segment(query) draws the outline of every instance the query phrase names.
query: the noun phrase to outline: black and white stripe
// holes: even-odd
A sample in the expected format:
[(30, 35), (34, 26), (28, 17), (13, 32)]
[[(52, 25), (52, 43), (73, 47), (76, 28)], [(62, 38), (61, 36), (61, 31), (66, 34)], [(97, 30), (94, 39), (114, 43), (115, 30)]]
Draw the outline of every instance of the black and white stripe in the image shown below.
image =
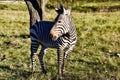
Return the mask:
[[(66, 62), (67, 62), (67, 57), (68, 57), (70, 52), (72, 51), (74, 46), (75, 46), (77, 39), (76, 29), (73, 21), (71, 16), (70, 15), (70, 9), (66, 8), (65, 8), (61, 5), (60, 9), (55, 8), (58, 14), (61, 9), (61, 14), (60, 12), (59, 16), (56, 21), (50, 32), (50, 33), (52, 36), (52, 40), (57, 40), (59, 37), (61, 41), (61, 44), (58, 45), (58, 67), (59, 68), (58, 73), (60, 78), (61, 74), (64, 74)], [(63, 60), (62, 57), (62, 53), (61, 53), (63, 49), (65, 49), (64, 55), (63, 56)]]
[[(34, 55), (36, 52), (40, 43), (41, 47), (41, 50), (39, 56), (39, 58), (41, 66), (43, 73), (47, 74), (46, 73), (46, 69), (44, 68), (43, 57), (46, 49), (49, 48), (57, 48), (58, 60), (58, 77), (60, 78), (62, 74), (63, 74), (65, 69), (65, 65), (67, 61), (67, 58), (69, 54), (73, 49), (73, 47), (74, 47), (77, 40), (77, 38), (75, 26), (73, 21), (70, 15), (70, 11), (69, 9), (65, 9), (62, 5), (60, 5), (60, 9), (56, 8), (55, 9), (58, 14), (58, 15), (55, 20), (55, 21), (52, 22), (48, 21), (44, 21), (38, 22), (34, 25), (30, 27), (30, 31), (31, 45), (31, 52), (32, 68), (34, 72), (34, 62), (35, 58)], [(62, 52), (64, 48), (66, 51), (64, 53), (63, 60), (62, 57)]]

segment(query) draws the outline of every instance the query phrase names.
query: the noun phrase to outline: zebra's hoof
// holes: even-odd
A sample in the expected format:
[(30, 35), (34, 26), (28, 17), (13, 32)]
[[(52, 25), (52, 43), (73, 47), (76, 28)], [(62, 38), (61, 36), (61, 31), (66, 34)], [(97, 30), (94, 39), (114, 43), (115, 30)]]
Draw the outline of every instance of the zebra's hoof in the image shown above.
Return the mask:
[(65, 76), (65, 72), (66, 73), (63, 69), (62, 74), (62, 76)]
[(32, 74), (35, 73), (35, 69), (32, 69)]
[(47, 71), (45, 70), (41, 72), (45, 73), (43, 74), (47, 74)]
[(56, 80), (63, 80), (63, 77), (58, 77), (58, 79)]

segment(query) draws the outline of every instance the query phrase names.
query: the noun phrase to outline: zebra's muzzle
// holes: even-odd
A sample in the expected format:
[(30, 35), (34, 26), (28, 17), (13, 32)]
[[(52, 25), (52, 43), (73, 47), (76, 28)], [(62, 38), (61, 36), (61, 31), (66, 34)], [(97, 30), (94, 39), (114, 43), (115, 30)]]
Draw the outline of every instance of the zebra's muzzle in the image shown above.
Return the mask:
[(57, 35), (51, 35), (51, 39), (54, 41), (58, 39)]
[(56, 34), (55, 33), (55, 32), (51, 30), (50, 33), (51, 39), (54, 41), (58, 39), (58, 35)]

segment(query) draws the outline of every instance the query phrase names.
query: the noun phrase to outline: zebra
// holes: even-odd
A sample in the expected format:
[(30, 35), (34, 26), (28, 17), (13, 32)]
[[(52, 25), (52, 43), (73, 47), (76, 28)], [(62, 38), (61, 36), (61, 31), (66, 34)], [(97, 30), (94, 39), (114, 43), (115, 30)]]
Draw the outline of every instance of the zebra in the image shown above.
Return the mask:
[[(67, 56), (68, 58), (69, 54), (73, 49), (73, 48), (75, 45), (77, 41), (77, 37), (76, 30), (74, 23), (71, 16), (70, 15), (70, 9), (64, 8), (62, 4), (60, 4), (60, 8), (55, 8), (55, 10), (58, 14), (54, 21), (44, 21), (36, 22), (36, 24), (30, 27), (30, 31), (31, 45), (31, 54), (32, 68), (32, 72), (36, 71), (35, 70), (34, 66), (35, 64), (35, 54), (39, 46), (40, 43), (41, 47), (41, 50), (38, 56), (40, 62), (41, 68), (43, 73), (46, 74), (47, 72), (44, 66), (43, 60), (45, 51), (48, 49), (46, 48), (55, 48), (57, 49), (58, 63), (58, 78), (59, 78), (64, 74), (65, 70), (65, 66), (67, 61)], [(63, 59), (62, 58), (62, 52), (65, 48), (66, 51), (64, 52)]]
[[(73, 49), (77, 41), (77, 37), (76, 30), (73, 19), (72, 18), (70, 15), (70, 9), (68, 8), (64, 8), (62, 5), (60, 9), (57, 9), (56, 7), (56, 11), (62, 10), (60, 11), (63, 13), (59, 14), (59, 12), (56, 12), (60, 15), (59, 16), (56, 21), (56, 22), (52, 28), (50, 32), (52, 40), (56, 41), (56, 40), (60, 38), (61, 42), (61, 44), (58, 44), (57, 50), (58, 58), (58, 75), (61, 76), (59, 75), (64, 74), (66, 62), (67, 62), (67, 58), (69, 55), (69, 54)], [(65, 49), (66, 50), (63, 55), (63, 60), (62, 57), (62, 51)]]

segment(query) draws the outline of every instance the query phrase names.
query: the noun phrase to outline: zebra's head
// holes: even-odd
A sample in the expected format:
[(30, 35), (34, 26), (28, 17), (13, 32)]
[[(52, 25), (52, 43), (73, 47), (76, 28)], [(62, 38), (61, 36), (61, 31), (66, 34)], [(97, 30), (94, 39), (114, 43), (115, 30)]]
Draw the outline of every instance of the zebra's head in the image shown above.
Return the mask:
[(58, 15), (56, 19), (55, 18), (55, 23), (52, 28), (50, 32), (52, 40), (56, 40), (61, 36), (68, 33), (70, 29), (70, 21), (71, 17), (70, 16), (70, 11), (72, 11), (68, 8), (65, 8), (61, 5), (63, 4), (60, 4), (60, 8), (58, 9), (59, 8), (55, 8), (55, 12), (56, 11)]

